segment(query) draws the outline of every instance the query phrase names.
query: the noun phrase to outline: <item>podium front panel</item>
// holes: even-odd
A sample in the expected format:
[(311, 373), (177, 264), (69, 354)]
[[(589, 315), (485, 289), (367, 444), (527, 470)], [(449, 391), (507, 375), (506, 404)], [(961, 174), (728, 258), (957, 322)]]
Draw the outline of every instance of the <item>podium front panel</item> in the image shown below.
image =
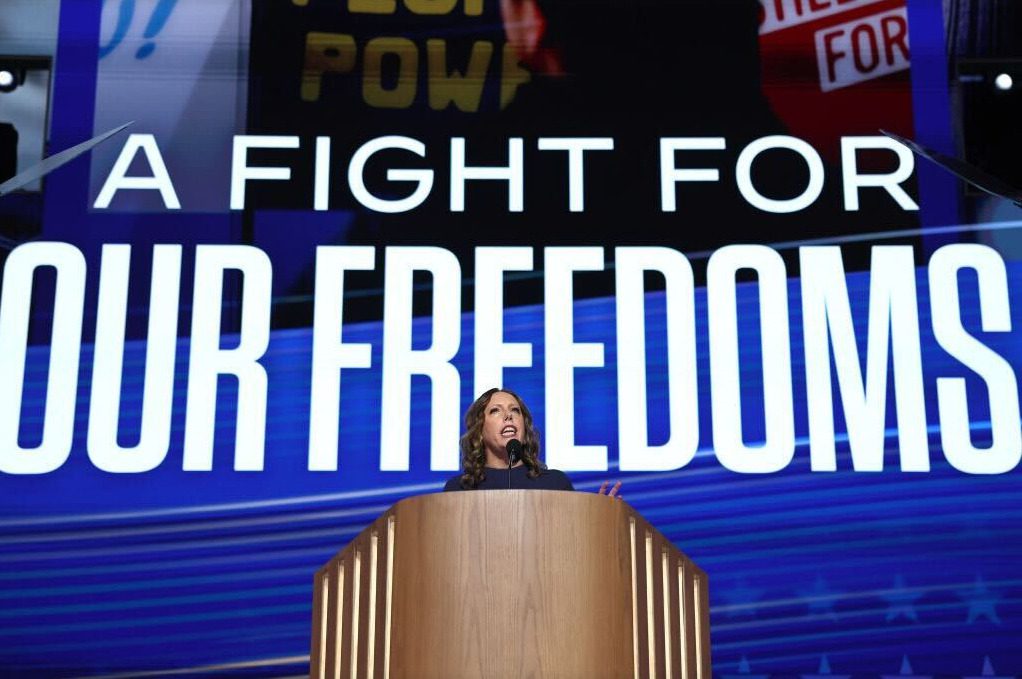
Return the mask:
[(323, 679), (501, 677), (673, 677), (681, 679), (710, 679), (710, 665), (706, 575), (625, 503), (591, 493), (510, 490), (436, 494), (407, 499), (390, 508), (315, 575), (311, 676)]

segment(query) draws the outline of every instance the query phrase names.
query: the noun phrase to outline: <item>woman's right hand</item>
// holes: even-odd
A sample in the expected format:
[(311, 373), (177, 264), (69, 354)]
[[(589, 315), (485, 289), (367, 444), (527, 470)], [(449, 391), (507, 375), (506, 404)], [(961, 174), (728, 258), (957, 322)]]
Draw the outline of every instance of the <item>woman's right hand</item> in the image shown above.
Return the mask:
[(619, 493), (622, 483), (618, 480), (608, 491), (609, 481), (604, 481), (597, 492), (597, 494), (606, 495), (609, 497), (615, 497), (620, 500), (624, 498)]

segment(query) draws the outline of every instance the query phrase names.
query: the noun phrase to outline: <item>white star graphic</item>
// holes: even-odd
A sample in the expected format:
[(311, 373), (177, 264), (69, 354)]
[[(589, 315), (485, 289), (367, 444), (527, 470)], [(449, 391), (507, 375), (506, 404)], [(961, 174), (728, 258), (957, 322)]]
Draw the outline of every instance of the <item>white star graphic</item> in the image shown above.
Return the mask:
[(922, 592), (908, 589), (903, 576), (899, 574), (895, 578), (893, 586), (883, 597), (889, 604), (885, 617), (886, 622), (891, 622), (903, 617), (912, 622), (918, 622), (918, 617), (913, 603), (922, 596)]
[(808, 611), (810, 615), (821, 616), (836, 621), (838, 616), (834, 610), (834, 601), (839, 594), (831, 590), (822, 576), (818, 574), (811, 589), (799, 591), (799, 596), (805, 600), (808, 606)]
[(978, 575), (971, 589), (958, 591), (958, 596), (968, 604), (967, 624), (973, 624), (981, 618), (984, 618), (1000, 626), (1001, 622), (996, 609), (996, 604), (1002, 597), (989, 589), (982, 577)]

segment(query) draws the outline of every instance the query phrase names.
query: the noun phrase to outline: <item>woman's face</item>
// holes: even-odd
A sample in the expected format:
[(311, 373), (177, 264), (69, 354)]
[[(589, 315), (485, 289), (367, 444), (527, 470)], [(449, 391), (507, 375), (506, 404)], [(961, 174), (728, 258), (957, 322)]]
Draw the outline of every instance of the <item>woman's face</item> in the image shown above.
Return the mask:
[(508, 441), (517, 437), (520, 441), (524, 433), (524, 421), (521, 407), (516, 397), (504, 392), (495, 392), (488, 401), (484, 410), (483, 433), (483, 444), (487, 454), (502, 458), (506, 457), (506, 446)]

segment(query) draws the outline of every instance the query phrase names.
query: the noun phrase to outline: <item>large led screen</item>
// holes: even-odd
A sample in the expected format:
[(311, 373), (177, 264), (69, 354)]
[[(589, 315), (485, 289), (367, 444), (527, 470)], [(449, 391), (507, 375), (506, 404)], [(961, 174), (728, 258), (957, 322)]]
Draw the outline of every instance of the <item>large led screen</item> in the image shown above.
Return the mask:
[(1021, 260), (1018, 207), (964, 184), (887, 133), (969, 162), (1010, 186), (1017, 176), (1004, 148), (1017, 148), (1017, 38), (990, 25), (1017, 26), (1018, 13), (964, 0), (231, 0), (64, 0), (54, 3), (53, 54), (11, 66), (53, 69), (34, 112), (14, 119), (0, 91), (0, 122), (48, 129), (47, 156), (130, 122), (128, 128), (0, 202), (0, 673), (26, 676), (301, 675), (309, 672), (313, 573), (392, 503), (440, 490), (460, 469), (463, 414), (478, 394), (498, 385), (518, 392), (535, 417), (544, 463), (566, 473), (579, 493), (619, 480), (627, 501), (709, 576), (713, 671), (716, 676), (1011, 676), (1022, 673), (1022, 543), (1018, 467), (1022, 452), (1018, 386)]

